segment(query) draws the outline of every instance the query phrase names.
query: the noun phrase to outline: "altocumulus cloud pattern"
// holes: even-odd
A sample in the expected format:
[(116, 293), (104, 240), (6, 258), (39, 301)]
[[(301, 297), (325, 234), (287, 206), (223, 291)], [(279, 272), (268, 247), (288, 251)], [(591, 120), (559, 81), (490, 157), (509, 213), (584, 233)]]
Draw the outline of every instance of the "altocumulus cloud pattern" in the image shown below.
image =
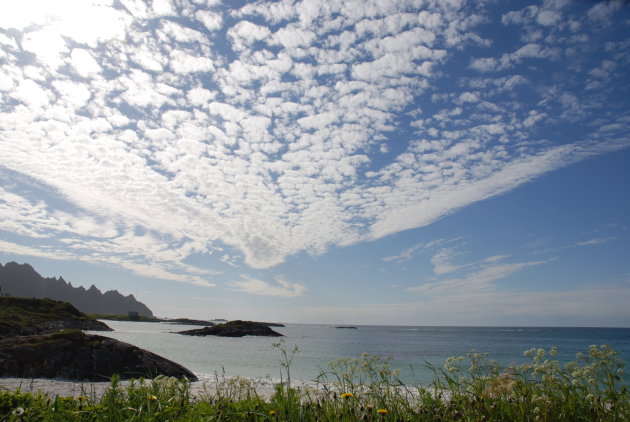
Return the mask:
[(297, 253), (323, 254), (331, 246), (346, 246), (427, 225), (462, 207), (505, 192), (540, 175), (595, 155), (627, 147), (629, 115), (624, 82), (630, 63), (630, 40), (623, 36), (628, 10), (621, 1), (595, 2), (546, 1), (542, 3), (441, 1), (261, 1), (250, 3), (190, 0), (21, 1), (0, 5), (0, 234), (0, 250), (50, 258), (115, 264), (142, 275), (205, 285), (209, 271), (185, 262), (191, 255), (214, 255), (229, 263), (242, 262), (253, 268), (271, 268)]

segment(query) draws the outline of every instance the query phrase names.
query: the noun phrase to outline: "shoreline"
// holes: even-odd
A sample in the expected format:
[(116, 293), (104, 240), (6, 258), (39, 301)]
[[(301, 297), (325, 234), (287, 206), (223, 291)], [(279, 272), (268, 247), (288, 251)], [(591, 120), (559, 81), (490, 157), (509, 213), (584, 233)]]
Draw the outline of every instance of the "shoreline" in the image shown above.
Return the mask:
[[(111, 385), (111, 381), (80, 381), (63, 379), (6, 377), (0, 379), (0, 390), (13, 392), (18, 389), (25, 393), (41, 393), (52, 398), (56, 396), (65, 397), (72, 397), (85, 396), (93, 399), (100, 400)], [(231, 377), (205, 374), (195, 374), (199, 380), (189, 382), (189, 390), (191, 398), (202, 398), (219, 394), (228, 391), (240, 390), (244, 395), (256, 395), (267, 400), (271, 398), (276, 391), (276, 387), (282, 383), (279, 379), (265, 378), (248, 378), (236, 376)], [(320, 383), (319, 387), (315, 381), (301, 380), (292, 380), (291, 387), (301, 390), (323, 391)], [(126, 388), (130, 385), (131, 380), (119, 380), (119, 387)], [(145, 379), (145, 384), (150, 385), (155, 380)], [(139, 379), (134, 379), (136, 385)]]

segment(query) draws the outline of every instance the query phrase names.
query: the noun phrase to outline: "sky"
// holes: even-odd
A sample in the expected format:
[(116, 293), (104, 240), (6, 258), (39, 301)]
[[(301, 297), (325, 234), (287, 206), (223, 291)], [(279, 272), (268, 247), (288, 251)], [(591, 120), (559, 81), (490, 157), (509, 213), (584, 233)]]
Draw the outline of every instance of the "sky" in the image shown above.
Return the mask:
[(28, 262), (44, 277), (62, 276), (72, 284), (132, 294), (159, 316), (238, 319), (333, 324), (630, 326), (630, 3), (623, 1), (344, 0), (262, 1), (176, 0), (23, 0), (0, 4), (0, 262)]

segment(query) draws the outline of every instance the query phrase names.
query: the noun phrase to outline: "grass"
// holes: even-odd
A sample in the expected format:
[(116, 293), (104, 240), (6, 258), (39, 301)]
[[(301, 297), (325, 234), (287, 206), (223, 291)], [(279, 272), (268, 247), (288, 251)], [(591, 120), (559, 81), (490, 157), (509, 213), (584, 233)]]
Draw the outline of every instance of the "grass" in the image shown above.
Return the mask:
[(151, 380), (137, 380), (122, 388), (114, 377), (107, 391), (99, 398), (87, 394), (79, 397), (50, 397), (13, 391), (0, 392), (0, 420), (6, 421), (269, 421), (630, 421), (630, 394), (623, 380), (623, 363), (616, 352), (605, 346), (592, 346), (573, 361), (563, 365), (555, 359), (556, 350), (531, 349), (524, 354), (529, 357), (528, 363), (502, 368), (486, 354), (471, 352), (466, 356), (449, 358), (441, 368), (432, 367), (435, 377), (432, 384), (424, 387), (406, 385), (399, 380), (397, 372), (390, 369), (388, 359), (377, 356), (365, 355), (359, 358), (346, 358), (331, 362), (318, 378), (321, 387), (316, 390), (298, 390), (291, 385), (290, 366), (298, 348), (288, 351), (282, 342), (275, 345), (282, 353), (281, 368), (283, 382), (277, 386), (274, 396), (265, 398), (259, 395), (256, 381), (239, 378), (229, 380), (216, 376), (215, 387), (193, 398), (188, 381), (162, 377)]
[(28, 327), (38, 323), (53, 320), (61, 319), (80, 320), (91, 320), (94, 319), (80, 312), (74, 307), (68, 303), (49, 299), (37, 299), (17, 297), (0, 297), (0, 320), (7, 324), (12, 324), (16, 326), (21, 326)]
[(95, 319), (79, 311), (69, 303), (48, 299), (41, 299), (17, 297), (0, 297), (0, 337), (5, 336), (12, 336), (18, 333), (24, 335), (30, 335), (39, 334), (46, 326), (46, 324), (56, 321), (68, 321), (76, 323), (95, 321)]

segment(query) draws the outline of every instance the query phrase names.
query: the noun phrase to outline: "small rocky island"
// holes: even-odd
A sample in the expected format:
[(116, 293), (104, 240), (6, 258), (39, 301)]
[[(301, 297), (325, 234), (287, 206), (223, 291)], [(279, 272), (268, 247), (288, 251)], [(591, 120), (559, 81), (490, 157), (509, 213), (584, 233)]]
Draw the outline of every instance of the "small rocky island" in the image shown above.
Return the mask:
[[(209, 326), (199, 329), (195, 329), (178, 332), (178, 334), (197, 336), (205, 336), (210, 335), (226, 337), (242, 337), (247, 335), (256, 336), (270, 336), (277, 337), (283, 335), (271, 329), (267, 323), (249, 321), (235, 320), (213, 326)], [(276, 326), (281, 326), (281, 324), (276, 324)]]
[(79, 311), (69, 303), (46, 299), (33, 299), (17, 297), (0, 297), (0, 376), (7, 377), (38, 378), (62, 378), (73, 380), (106, 381), (116, 374), (122, 379), (143, 377), (152, 378), (158, 375), (164, 375), (195, 380), (195, 375), (185, 368), (169, 360), (137, 347), (114, 339), (92, 334), (85, 334), (80, 330), (105, 331), (113, 331), (107, 325)]

